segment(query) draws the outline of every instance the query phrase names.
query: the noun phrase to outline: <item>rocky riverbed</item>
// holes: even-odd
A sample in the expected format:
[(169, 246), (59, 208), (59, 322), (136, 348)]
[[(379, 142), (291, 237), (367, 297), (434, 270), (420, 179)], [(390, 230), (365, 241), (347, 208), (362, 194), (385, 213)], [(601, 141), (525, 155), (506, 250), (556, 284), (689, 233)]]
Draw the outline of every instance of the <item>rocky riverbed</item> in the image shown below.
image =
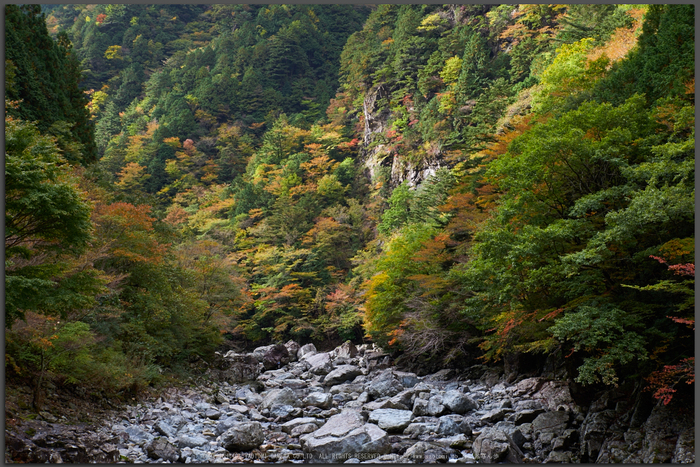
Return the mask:
[(521, 378), (509, 383), (500, 374), (481, 365), (459, 370), (448, 369), (422, 376), (394, 368), (388, 355), (375, 347), (355, 346), (348, 342), (329, 352), (318, 352), (312, 344), (301, 346), (292, 342), (260, 348), (251, 353), (217, 355), (216, 365), (207, 372), (209, 383), (195, 389), (170, 389), (156, 399), (130, 406), (96, 426), (79, 425), (69, 426), (50, 421), (37, 421), (30, 433), (6, 430), (6, 460), (18, 462), (255, 463), (379, 463), (614, 462), (637, 463), (657, 462), (694, 463), (694, 420), (692, 411), (683, 415), (662, 405), (646, 405), (618, 390), (611, 390), (585, 408), (576, 405), (566, 382), (537, 377)]

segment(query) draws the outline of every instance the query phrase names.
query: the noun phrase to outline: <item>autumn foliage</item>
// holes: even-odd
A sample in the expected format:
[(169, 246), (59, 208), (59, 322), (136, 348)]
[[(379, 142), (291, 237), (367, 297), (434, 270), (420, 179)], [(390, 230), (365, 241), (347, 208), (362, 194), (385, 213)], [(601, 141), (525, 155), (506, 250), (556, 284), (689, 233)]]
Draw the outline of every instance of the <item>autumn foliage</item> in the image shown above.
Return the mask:
[(217, 346), (250, 347), (291, 339), (327, 348), (346, 340), (377, 343), (417, 370), (476, 362), (492, 364), (519, 355), (561, 356), (575, 381), (590, 386), (616, 385), (625, 378), (645, 378), (655, 398), (667, 405), (694, 382), (694, 8), (690, 5), (503, 4), (499, 5), (106, 5), (44, 7), (56, 38), (50, 36), (37, 7), (9, 7), (6, 76), (6, 365), (14, 377), (32, 382), (39, 406), (47, 380), (70, 387), (81, 384), (123, 396), (160, 380), (172, 369), (186, 373), (212, 356)]

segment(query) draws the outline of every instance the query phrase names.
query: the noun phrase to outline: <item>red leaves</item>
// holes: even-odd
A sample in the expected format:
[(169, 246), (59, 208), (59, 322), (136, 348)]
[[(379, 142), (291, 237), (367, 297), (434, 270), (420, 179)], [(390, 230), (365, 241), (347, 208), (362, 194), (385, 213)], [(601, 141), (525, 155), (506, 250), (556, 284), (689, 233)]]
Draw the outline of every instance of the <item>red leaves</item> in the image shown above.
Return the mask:
[(356, 149), (358, 144), (360, 140), (357, 138), (353, 138), (351, 141), (347, 142), (342, 142), (337, 145), (337, 149), (341, 151), (352, 151)]
[(668, 316), (666, 317), (677, 323), (686, 325), (694, 330), (694, 324), (695, 320), (693, 319), (687, 319), (678, 317)]
[(678, 383), (683, 382), (687, 384), (693, 384), (695, 379), (694, 376), (694, 357), (690, 357), (681, 360), (677, 365), (665, 365), (663, 370), (657, 371), (651, 374), (647, 379), (649, 385), (646, 390), (654, 390), (653, 396), (664, 405), (668, 405), (677, 391), (675, 387)]
[[(673, 271), (674, 274), (694, 277), (694, 263), (688, 263), (684, 264), (668, 265), (669, 270)], [(656, 260), (662, 264), (668, 264), (666, 260), (658, 256), (650, 255), (650, 259), (651, 258)]]
[(107, 16), (106, 14), (98, 14), (96, 18), (96, 22), (98, 25), (103, 23)]

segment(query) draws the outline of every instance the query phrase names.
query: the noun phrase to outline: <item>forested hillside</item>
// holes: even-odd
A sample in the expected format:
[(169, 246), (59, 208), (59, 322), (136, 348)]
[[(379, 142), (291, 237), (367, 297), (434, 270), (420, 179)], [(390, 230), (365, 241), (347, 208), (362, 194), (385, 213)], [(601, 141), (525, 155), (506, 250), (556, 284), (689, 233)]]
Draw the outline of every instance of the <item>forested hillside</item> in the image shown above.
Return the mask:
[(97, 393), (126, 394), (211, 357), (218, 346), (241, 347), (291, 340), (330, 347), (345, 340), (375, 342), (416, 368), (480, 362), (556, 361), (579, 384), (599, 387), (638, 378), (665, 404), (675, 395), (689, 395), (694, 376), (694, 7), (690, 5), (132, 5), (6, 6), (6, 369), (9, 380), (33, 383), (39, 406), (44, 383), (86, 387)]

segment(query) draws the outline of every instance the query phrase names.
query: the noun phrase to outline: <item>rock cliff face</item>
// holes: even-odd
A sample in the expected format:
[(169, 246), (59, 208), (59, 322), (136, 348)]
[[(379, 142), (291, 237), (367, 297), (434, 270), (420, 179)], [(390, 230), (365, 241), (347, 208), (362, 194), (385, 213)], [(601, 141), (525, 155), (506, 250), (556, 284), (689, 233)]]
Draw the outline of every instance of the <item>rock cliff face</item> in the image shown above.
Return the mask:
[(389, 182), (392, 189), (407, 180), (409, 186), (414, 188), (436, 172), (442, 165), (439, 151), (434, 151), (433, 155), (416, 163), (392, 154), (383, 138), (390, 129), (387, 123), (391, 115), (390, 110), (379, 103), (384, 99), (388, 99), (388, 90), (382, 85), (378, 85), (367, 92), (363, 104), (364, 129), (362, 138), (363, 146), (360, 153), (368, 180), (376, 180), (381, 167), (389, 168)]
[[(517, 378), (509, 383), (503, 373), (483, 366), (443, 370), (423, 376), (398, 370), (381, 350), (347, 343), (329, 352), (319, 352), (312, 346), (290, 345), (289, 362), (266, 371), (262, 362), (252, 374), (248, 368), (257, 353), (262, 361), (279, 354), (279, 346), (260, 347), (252, 354), (219, 356), (231, 367), (227, 373), (215, 367), (211, 383), (196, 388), (167, 390), (154, 400), (127, 407), (97, 427), (72, 427), (35, 420), (36, 433), (29, 437), (27, 427), (17, 426), (6, 434), (6, 461), (35, 462), (96, 462), (189, 463), (314, 462), (383, 463), (612, 462), (643, 463), (660, 462), (691, 463), (695, 460), (693, 414), (683, 414), (668, 406), (651, 404), (639, 394), (632, 399), (625, 390), (610, 390), (585, 408), (575, 402), (568, 382), (539, 377)], [(228, 374), (237, 380), (220, 379)], [(245, 381), (244, 372), (253, 379)]]

